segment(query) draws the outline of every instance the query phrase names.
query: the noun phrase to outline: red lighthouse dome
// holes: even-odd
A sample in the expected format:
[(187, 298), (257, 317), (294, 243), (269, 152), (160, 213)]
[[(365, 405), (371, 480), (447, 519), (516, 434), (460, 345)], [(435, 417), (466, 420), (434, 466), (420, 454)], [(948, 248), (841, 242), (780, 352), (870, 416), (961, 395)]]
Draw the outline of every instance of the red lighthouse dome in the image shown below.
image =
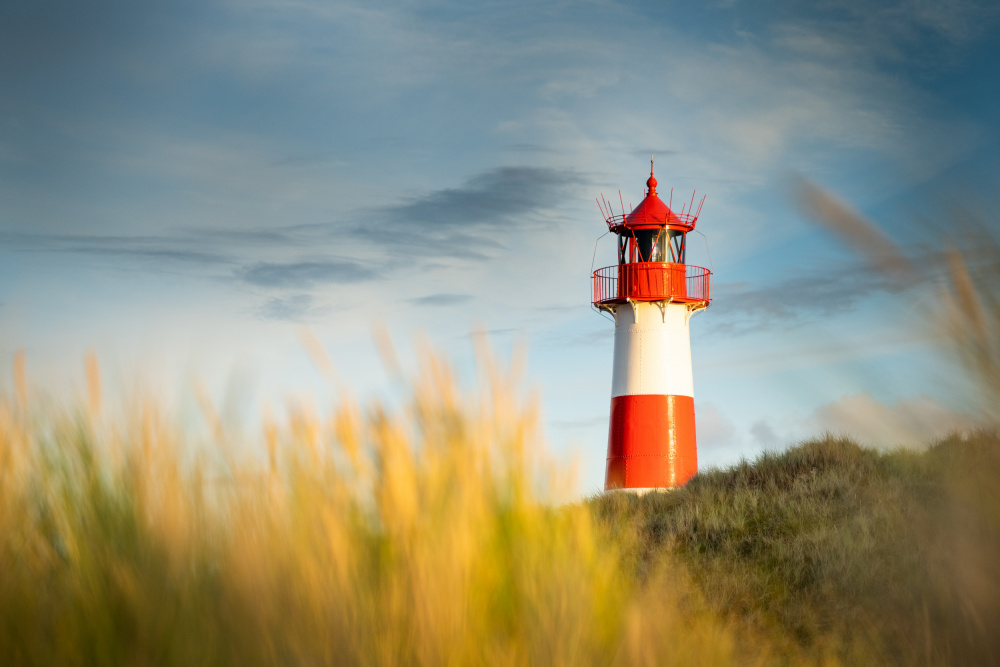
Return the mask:
[(651, 171), (651, 175), (646, 182), (647, 188), (647, 193), (644, 199), (625, 218), (625, 226), (632, 229), (645, 226), (661, 226), (670, 219), (671, 212), (668, 206), (658, 196), (656, 190), (657, 181)]
[(697, 219), (697, 214), (686, 213), (676, 214), (658, 195), (656, 189), (658, 182), (653, 174), (652, 166), (650, 176), (646, 181), (647, 191), (645, 198), (624, 218), (624, 226), (629, 229), (636, 229), (652, 227), (658, 228), (669, 227), (674, 230), (686, 232), (693, 230)]

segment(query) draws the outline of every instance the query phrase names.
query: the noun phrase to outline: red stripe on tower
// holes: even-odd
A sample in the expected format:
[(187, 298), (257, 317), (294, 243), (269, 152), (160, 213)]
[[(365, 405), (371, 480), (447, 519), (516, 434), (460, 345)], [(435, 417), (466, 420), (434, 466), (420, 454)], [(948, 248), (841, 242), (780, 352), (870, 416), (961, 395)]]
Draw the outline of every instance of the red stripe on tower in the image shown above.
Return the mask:
[(647, 488), (669, 488), (682, 485), (697, 473), (697, 456), (693, 398), (688, 396), (635, 395), (612, 398), (605, 489)]
[(698, 472), (689, 323), (692, 316), (709, 306), (709, 270), (685, 264), (687, 232), (694, 229), (700, 209), (674, 212), (658, 198), (652, 168), (646, 197), (629, 215), (614, 215), (610, 209), (602, 207), (610, 230), (617, 235), (619, 264), (594, 271), (594, 304), (615, 316), (615, 351), (605, 490), (633, 490), (668, 489), (683, 485)]

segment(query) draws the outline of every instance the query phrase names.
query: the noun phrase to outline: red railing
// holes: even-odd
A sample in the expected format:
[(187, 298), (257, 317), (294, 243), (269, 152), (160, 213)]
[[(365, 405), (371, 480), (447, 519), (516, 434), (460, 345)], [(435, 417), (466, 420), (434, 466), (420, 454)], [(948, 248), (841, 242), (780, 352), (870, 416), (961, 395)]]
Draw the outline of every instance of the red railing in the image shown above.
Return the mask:
[(597, 270), (593, 273), (594, 285), (593, 304), (620, 302), (629, 299), (644, 301), (668, 300), (686, 302), (710, 302), (710, 280), (711, 272), (705, 268), (683, 264), (650, 262), (608, 266)]

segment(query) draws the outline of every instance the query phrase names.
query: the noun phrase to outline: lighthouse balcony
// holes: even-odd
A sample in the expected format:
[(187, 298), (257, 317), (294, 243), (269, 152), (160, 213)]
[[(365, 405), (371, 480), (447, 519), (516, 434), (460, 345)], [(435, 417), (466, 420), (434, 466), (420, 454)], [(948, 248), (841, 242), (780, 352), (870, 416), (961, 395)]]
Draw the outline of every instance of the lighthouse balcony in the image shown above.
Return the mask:
[(609, 266), (599, 269), (593, 273), (593, 305), (622, 303), (629, 299), (637, 301), (668, 301), (707, 305), (710, 301), (710, 271), (706, 268), (676, 263), (650, 262), (640, 262)]

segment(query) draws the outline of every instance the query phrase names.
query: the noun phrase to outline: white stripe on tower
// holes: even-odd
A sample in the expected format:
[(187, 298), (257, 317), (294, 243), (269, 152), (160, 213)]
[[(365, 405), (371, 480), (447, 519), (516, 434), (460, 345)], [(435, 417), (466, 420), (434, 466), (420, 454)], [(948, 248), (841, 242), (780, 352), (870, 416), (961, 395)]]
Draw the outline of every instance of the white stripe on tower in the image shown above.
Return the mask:
[(632, 302), (620, 306), (616, 312), (612, 396), (637, 395), (676, 395), (693, 397), (693, 378), (690, 346), (689, 311), (685, 304), (669, 303)]

